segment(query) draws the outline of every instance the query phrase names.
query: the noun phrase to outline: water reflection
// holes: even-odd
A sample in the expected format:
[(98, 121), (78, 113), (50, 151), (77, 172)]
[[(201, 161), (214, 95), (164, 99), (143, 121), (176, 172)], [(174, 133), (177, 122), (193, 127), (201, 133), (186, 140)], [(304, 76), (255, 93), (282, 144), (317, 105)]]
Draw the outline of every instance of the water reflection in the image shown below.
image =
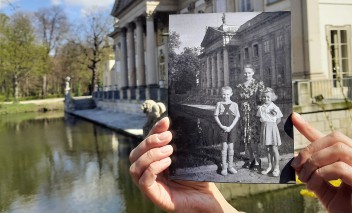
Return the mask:
[(132, 183), (128, 172), (129, 167), (128, 154), (137, 141), (114, 132), (87, 122), (70, 117), (42, 118), (38, 120), (36, 114), (31, 118), (11, 117), (0, 117), (0, 212), (138, 212), (142, 209), (148, 212), (159, 212), (139, 191)]
[[(139, 142), (109, 130), (72, 117), (46, 115), (38, 118), (36, 114), (25, 114), (8, 117), (0, 116), (0, 212), (125, 212), (129, 213), (150, 212), (162, 212), (142, 195), (132, 182), (128, 171), (130, 165), (128, 159), (129, 152)], [(240, 210), (248, 212), (319, 212), (323, 209), (314, 198), (302, 198), (298, 191), (303, 187), (292, 188), (234, 200), (232, 204)]]
[(238, 209), (250, 213), (265, 213), (269, 212), (276, 213), (274, 212), (295, 213), (311, 213), (315, 212), (320, 213), (326, 212), (322, 205), (318, 202), (317, 198), (308, 197), (300, 195), (300, 191), (305, 186), (301, 185), (299, 186), (295, 186), (288, 188), (274, 191), (270, 193), (263, 193), (243, 198), (236, 199), (235, 201), (229, 202)]

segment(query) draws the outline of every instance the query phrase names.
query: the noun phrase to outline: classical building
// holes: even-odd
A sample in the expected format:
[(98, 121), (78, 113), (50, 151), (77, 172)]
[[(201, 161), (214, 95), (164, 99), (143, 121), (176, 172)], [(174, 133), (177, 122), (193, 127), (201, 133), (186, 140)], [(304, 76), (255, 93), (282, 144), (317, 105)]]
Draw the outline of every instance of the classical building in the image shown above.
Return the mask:
[(119, 61), (116, 62), (115, 59), (110, 59), (105, 61), (104, 61), (102, 69), (103, 71), (103, 78), (102, 76), (103, 84), (103, 91), (108, 91), (115, 90), (117, 89), (117, 85), (116, 82), (118, 82), (118, 78), (119, 76), (117, 75), (119, 68)]
[(223, 16), (223, 24), (218, 27), (208, 27), (201, 45), (202, 49), (202, 53), (200, 56), (204, 69), (200, 74), (200, 88), (207, 90), (208, 96), (218, 92), (218, 88), (225, 86), (232, 86), (237, 85), (243, 81), (241, 72), (245, 64), (252, 64), (256, 70), (255, 75), (256, 78), (263, 80), (264, 84), (274, 89), (278, 93), (279, 97), (291, 97), (291, 47), (290, 43), (291, 39), (291, 21), (289, 12), (268, 12), (260, 14), (249, 20), (240, 26), (231, 25), (226, 23), (226, 12)]

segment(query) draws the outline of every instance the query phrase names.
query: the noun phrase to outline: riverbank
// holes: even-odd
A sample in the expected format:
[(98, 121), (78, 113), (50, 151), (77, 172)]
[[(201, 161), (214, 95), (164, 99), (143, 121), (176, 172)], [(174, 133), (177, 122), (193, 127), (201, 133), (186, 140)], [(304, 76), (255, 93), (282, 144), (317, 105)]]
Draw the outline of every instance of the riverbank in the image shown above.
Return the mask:
[(9, 102), (0, 102), (0, 115), (12, 114), (17, 113), (40, 112), (55, 111), (63, 111), (64, 109), (64, 99), (62, 98), (57, 98), (53, 99), (34, 100), (26, 101), (22, 101), (17, 103)]

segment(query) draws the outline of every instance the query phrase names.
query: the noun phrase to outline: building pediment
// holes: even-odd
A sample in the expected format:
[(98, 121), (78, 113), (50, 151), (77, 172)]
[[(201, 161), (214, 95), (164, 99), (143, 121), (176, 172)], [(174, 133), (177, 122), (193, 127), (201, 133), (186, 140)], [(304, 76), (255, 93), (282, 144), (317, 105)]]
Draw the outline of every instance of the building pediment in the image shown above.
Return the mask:
[(206, 47), (208, 46), (216, 40), (223, 39), (221, 38), (222, 32), (217, 29), (213, 27), (207, 27), (207, 29), (204, 37), (201, 43), (201, 47)]
[(116, 16), (124, 10), (133, 3), (136, 1), (134, 0), (115, 0), (115, 2), (113, 8), (111, 12), (111, 15), (116, 17)]

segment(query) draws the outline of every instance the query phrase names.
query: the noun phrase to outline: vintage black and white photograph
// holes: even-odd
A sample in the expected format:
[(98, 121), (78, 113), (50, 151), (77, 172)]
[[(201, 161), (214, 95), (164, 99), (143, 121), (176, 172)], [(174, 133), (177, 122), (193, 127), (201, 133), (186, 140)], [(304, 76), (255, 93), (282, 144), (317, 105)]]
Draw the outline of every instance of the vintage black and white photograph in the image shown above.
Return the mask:
[(284, 169), (293, 156), (293, 129), (291, 124), (285, 124), (292, 111), (291, 50), (291, 12), (250, 12), (248, 13), (224, 13), (171, 15), (169, 19), (169, 48), (168, 52), (169, 92), (169, 113), (173, 135), (174, 152), (169, 174), (171, 179), (220, 182), (247, 183), (286, 183), (290, 180), (294, 180), (294, 174)]

